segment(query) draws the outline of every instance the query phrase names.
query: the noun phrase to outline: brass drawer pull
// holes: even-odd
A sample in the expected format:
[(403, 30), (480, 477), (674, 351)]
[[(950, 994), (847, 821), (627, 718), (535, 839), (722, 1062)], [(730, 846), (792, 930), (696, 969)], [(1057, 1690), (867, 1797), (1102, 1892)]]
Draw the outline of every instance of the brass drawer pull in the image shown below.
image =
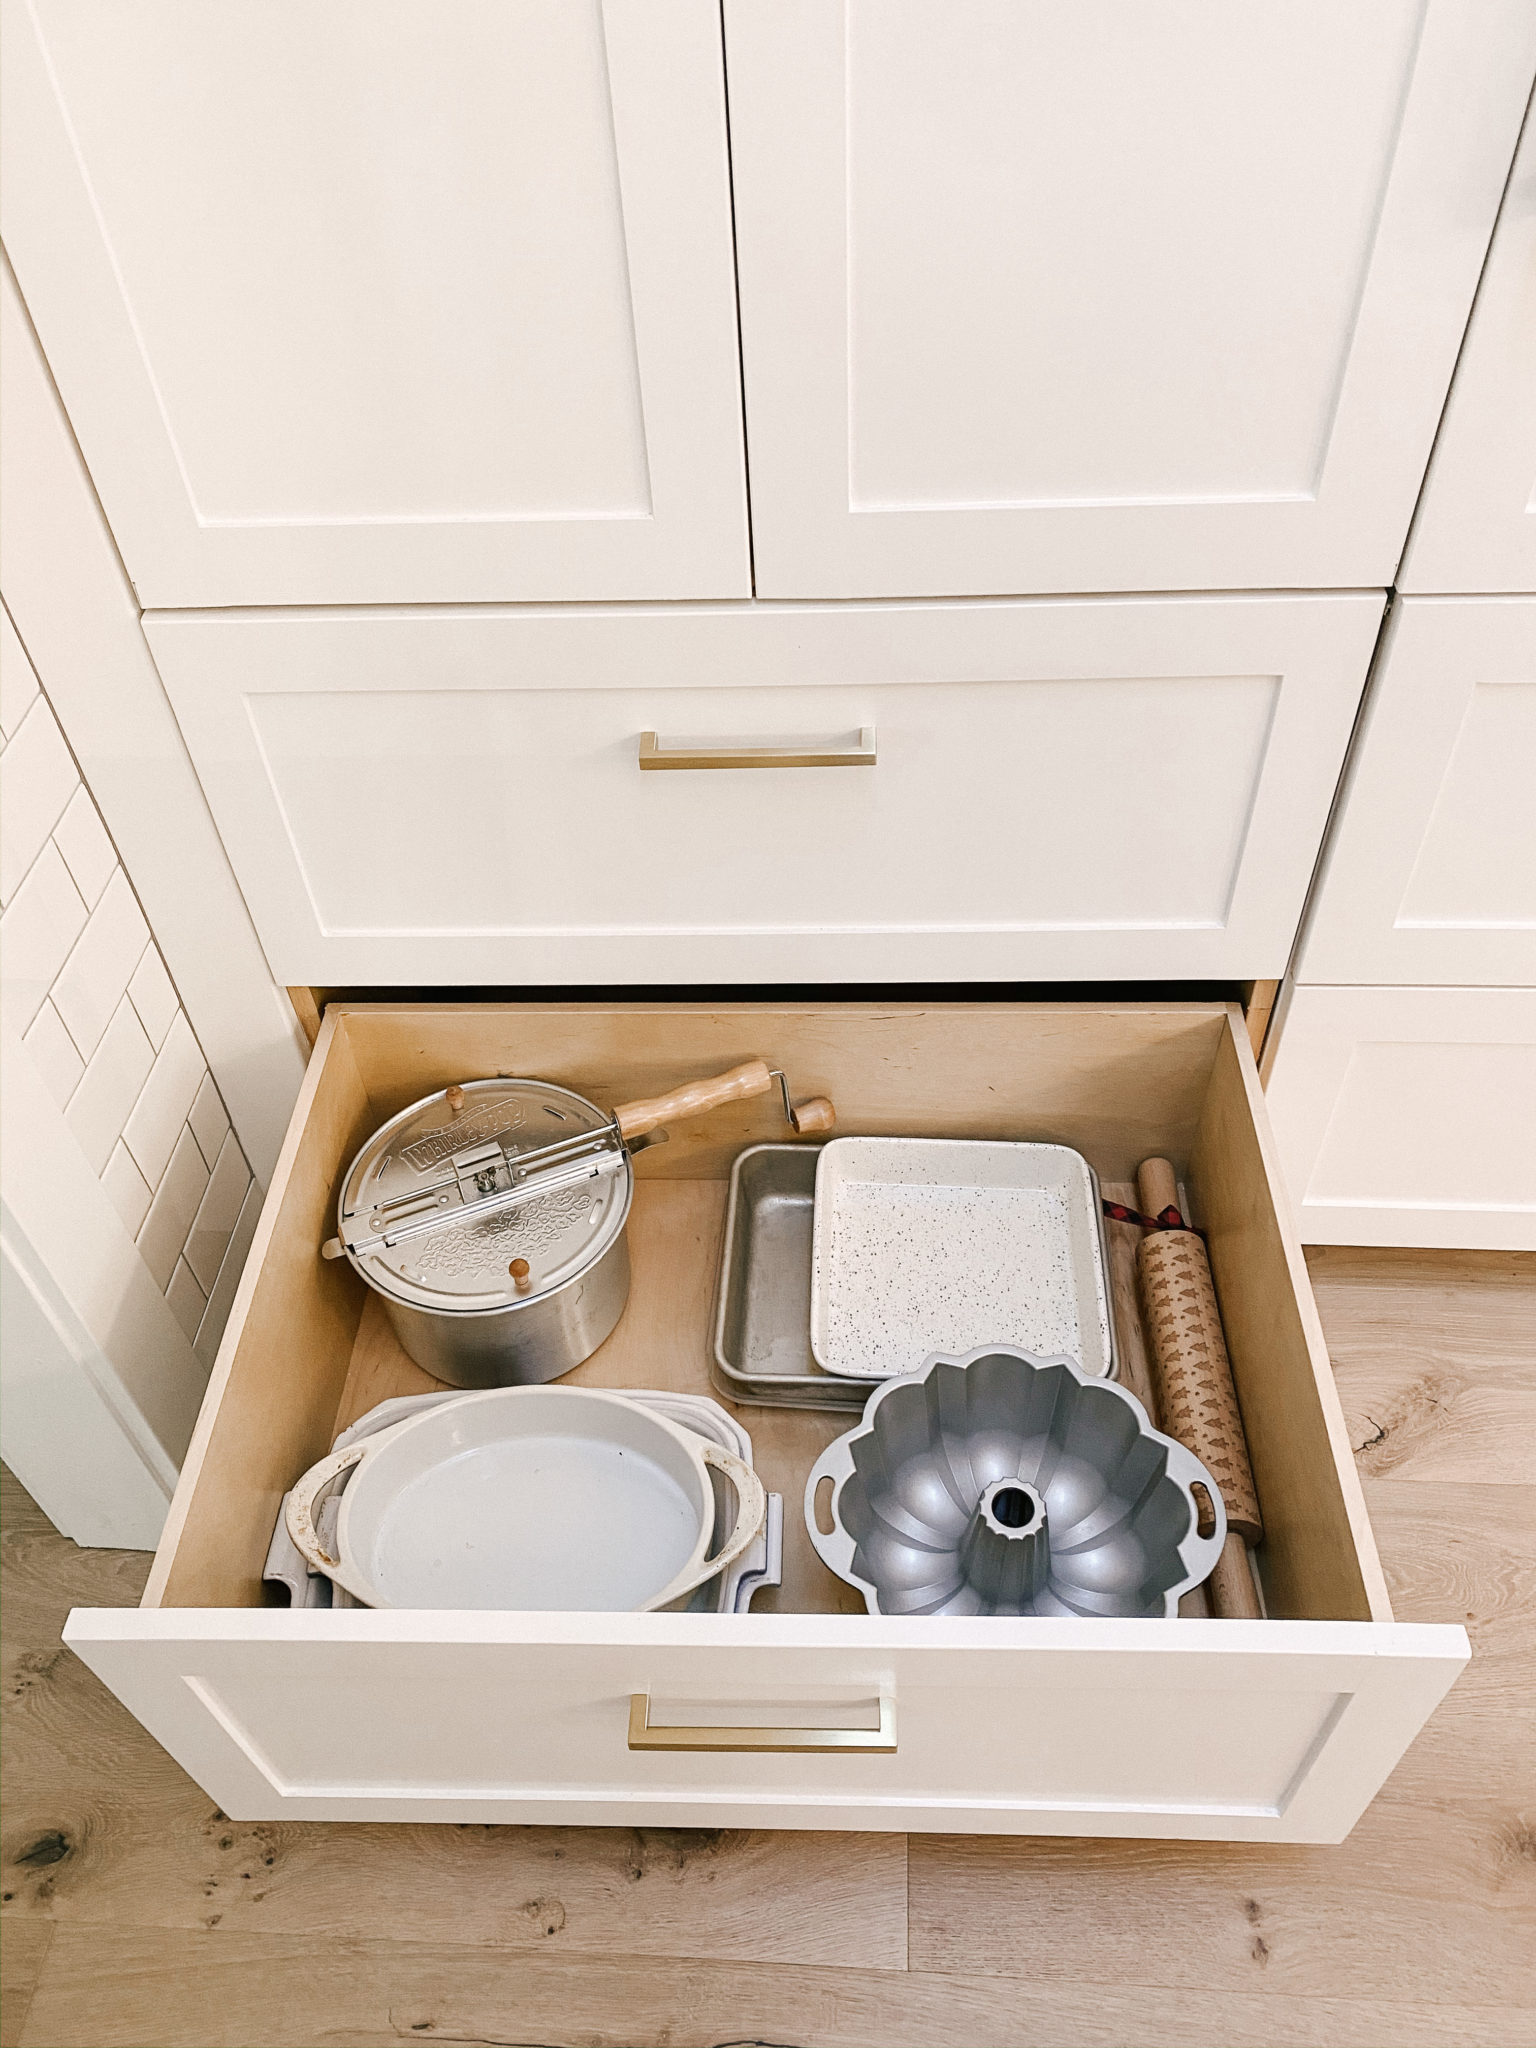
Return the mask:
[(628, 1745), (631, 1750), (803, 1753), (838, 1753), (850, 1751), (896, 1753), (895, 1699), (889, 1695), (879, 1696), (879, 1726), (871, 1729), (679, 1725), (651, 1726), (648, 1693), (631, 1694)]
[(875, 766), (877, 761), (876, 728), (861, 727), (856, 745), (842, 744), (837, 737), (821, 743), (813, 739), (791, 740), (776, 744), (746, 745), (728, 740), (717, 744), (666, 745), (654, 731), (641, 732), (638, 751), (638, 766), (643, 770), (845, 767)]

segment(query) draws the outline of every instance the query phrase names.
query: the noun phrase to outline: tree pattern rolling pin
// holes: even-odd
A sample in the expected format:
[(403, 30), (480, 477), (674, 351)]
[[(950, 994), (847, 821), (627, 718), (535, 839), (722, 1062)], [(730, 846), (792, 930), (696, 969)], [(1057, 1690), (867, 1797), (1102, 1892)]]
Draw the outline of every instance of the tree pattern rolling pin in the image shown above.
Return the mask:
[[(1242, 1546), (1262, 1541), (1262, 1522), (1205, 1247), (1194, 1231), (1170, 1229), (1148, 1233), (1138, 1249), (1138, 1269), (1149, 1341), (1159, 1391), (1162, 1427), (1203, 1461), (1221, 1489), (1228, 1517), (1229, 1541), (1209, 1586), (1217, 1613), (1228, 1618), (1257, 1618), (1260, 1611)], [(1154, 1217), (1179, 1206), (1173, 1169), (1163, 1160), (1148, 1160), (1137, 1177), (1143, 1212)]]

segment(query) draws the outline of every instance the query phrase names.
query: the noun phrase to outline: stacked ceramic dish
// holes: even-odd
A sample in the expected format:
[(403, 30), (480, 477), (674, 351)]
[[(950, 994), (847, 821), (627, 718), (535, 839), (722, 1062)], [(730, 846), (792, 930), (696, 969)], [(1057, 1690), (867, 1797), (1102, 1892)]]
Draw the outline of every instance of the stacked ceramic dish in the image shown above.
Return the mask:
[(1069, 1355), (1089, 1377), (1114, 1377), (1116, 1356), (1098, 1181), (1081, 1154), (1060, 1145), (1011, 1141), (855, 1137), (821, 1145), (762, 1144), (739, 1154), (732, 1172), (714, 1332), (714, 1383), (733, 1402), (861, 1411), (875, 1384), (915, 1370), (934, 1353), (962, 1354), (982, 1344), (1008, 1344), (1039, 1355)]
[(512, 1609), (744, 1611), (756, 1592), (782, 1576), (782, 1500), (765, 1494), (752, 1468), (750, 1436), (708, 1397), (647, 1390), (614, 1393), (582, 1388), (517, 1387), (467, 1394), (450, 1392), (386, 1401), (351, 1427), (284, 1499), (265, 1568), (265, 1577), (288, 1587), (294, 1605)]

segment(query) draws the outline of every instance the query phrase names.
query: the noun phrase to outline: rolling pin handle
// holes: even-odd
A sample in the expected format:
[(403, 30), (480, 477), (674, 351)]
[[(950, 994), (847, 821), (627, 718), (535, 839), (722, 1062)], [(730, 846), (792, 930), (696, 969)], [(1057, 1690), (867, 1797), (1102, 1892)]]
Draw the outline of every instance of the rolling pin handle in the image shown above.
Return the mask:
[(1182, 1215), (1177, 1179), (1170, 1161), (1162, 1158), (1150, 1158), (1140, 1166), (1137, 1176), (1138, 1199), (1143, 1215), (1160, 1220), (1169, 1209)]

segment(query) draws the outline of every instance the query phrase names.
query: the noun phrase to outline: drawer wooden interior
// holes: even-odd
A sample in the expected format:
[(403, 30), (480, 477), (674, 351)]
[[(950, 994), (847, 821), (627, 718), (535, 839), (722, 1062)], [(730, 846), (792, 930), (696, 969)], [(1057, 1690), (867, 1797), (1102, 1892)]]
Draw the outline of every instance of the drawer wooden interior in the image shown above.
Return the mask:
[[(1298, 1247), (1281, 1217), (1261, 1098), (1239, 1011), (1221, 1004), (687, 1005), (489, 1005), (331, 1007), (326, 1014), (147, 1589), (145, 1606), (255, 1606), (270, 1598), (260, 1574), (282, 1494), (346, 1424), (384, 1398), (436, 1386), (398, 1347), (379, 1303), (346, 1263), (321, 1260), (341, 1177), (359, 1145), (389, 1116), (449, 1081), (498, 1074), (547, 1077), (608, 1106), (760, 1054), (785, 1069), (797, 1095), (830, 1094), (842, 1133), (1043, 1138), (1078, 1147), (1113, 1190), (1151, 1153), (1172, 1158), (1207, 1236), (1267, 1531), (1259, 1568), (1272, 1618), (1390, 1621), (1391, 1615)], [(710, 1326), (730, 1163), (745, 1145), (787, 1135), (769, 1097), (675, 1126), (669, 1144), (637, 1157), (630, 1304), (613, 1337), (570, 1377), (573, 1383), (709, 1391)], [(859, 1598), (820, 1564), (802, 1528), (803, 1479), (821, 1448), (853, 1423), (848, 1415), (739, 1407), (762, 1477), (785, 1498), (785, 1578), (753, 1611), (862, 1613)], [(1127, 1382), (1136, 1386), (1143, 1351), (1133, 1280), (1135, 1230), (1110, 1225), (1115, 1307)]]

